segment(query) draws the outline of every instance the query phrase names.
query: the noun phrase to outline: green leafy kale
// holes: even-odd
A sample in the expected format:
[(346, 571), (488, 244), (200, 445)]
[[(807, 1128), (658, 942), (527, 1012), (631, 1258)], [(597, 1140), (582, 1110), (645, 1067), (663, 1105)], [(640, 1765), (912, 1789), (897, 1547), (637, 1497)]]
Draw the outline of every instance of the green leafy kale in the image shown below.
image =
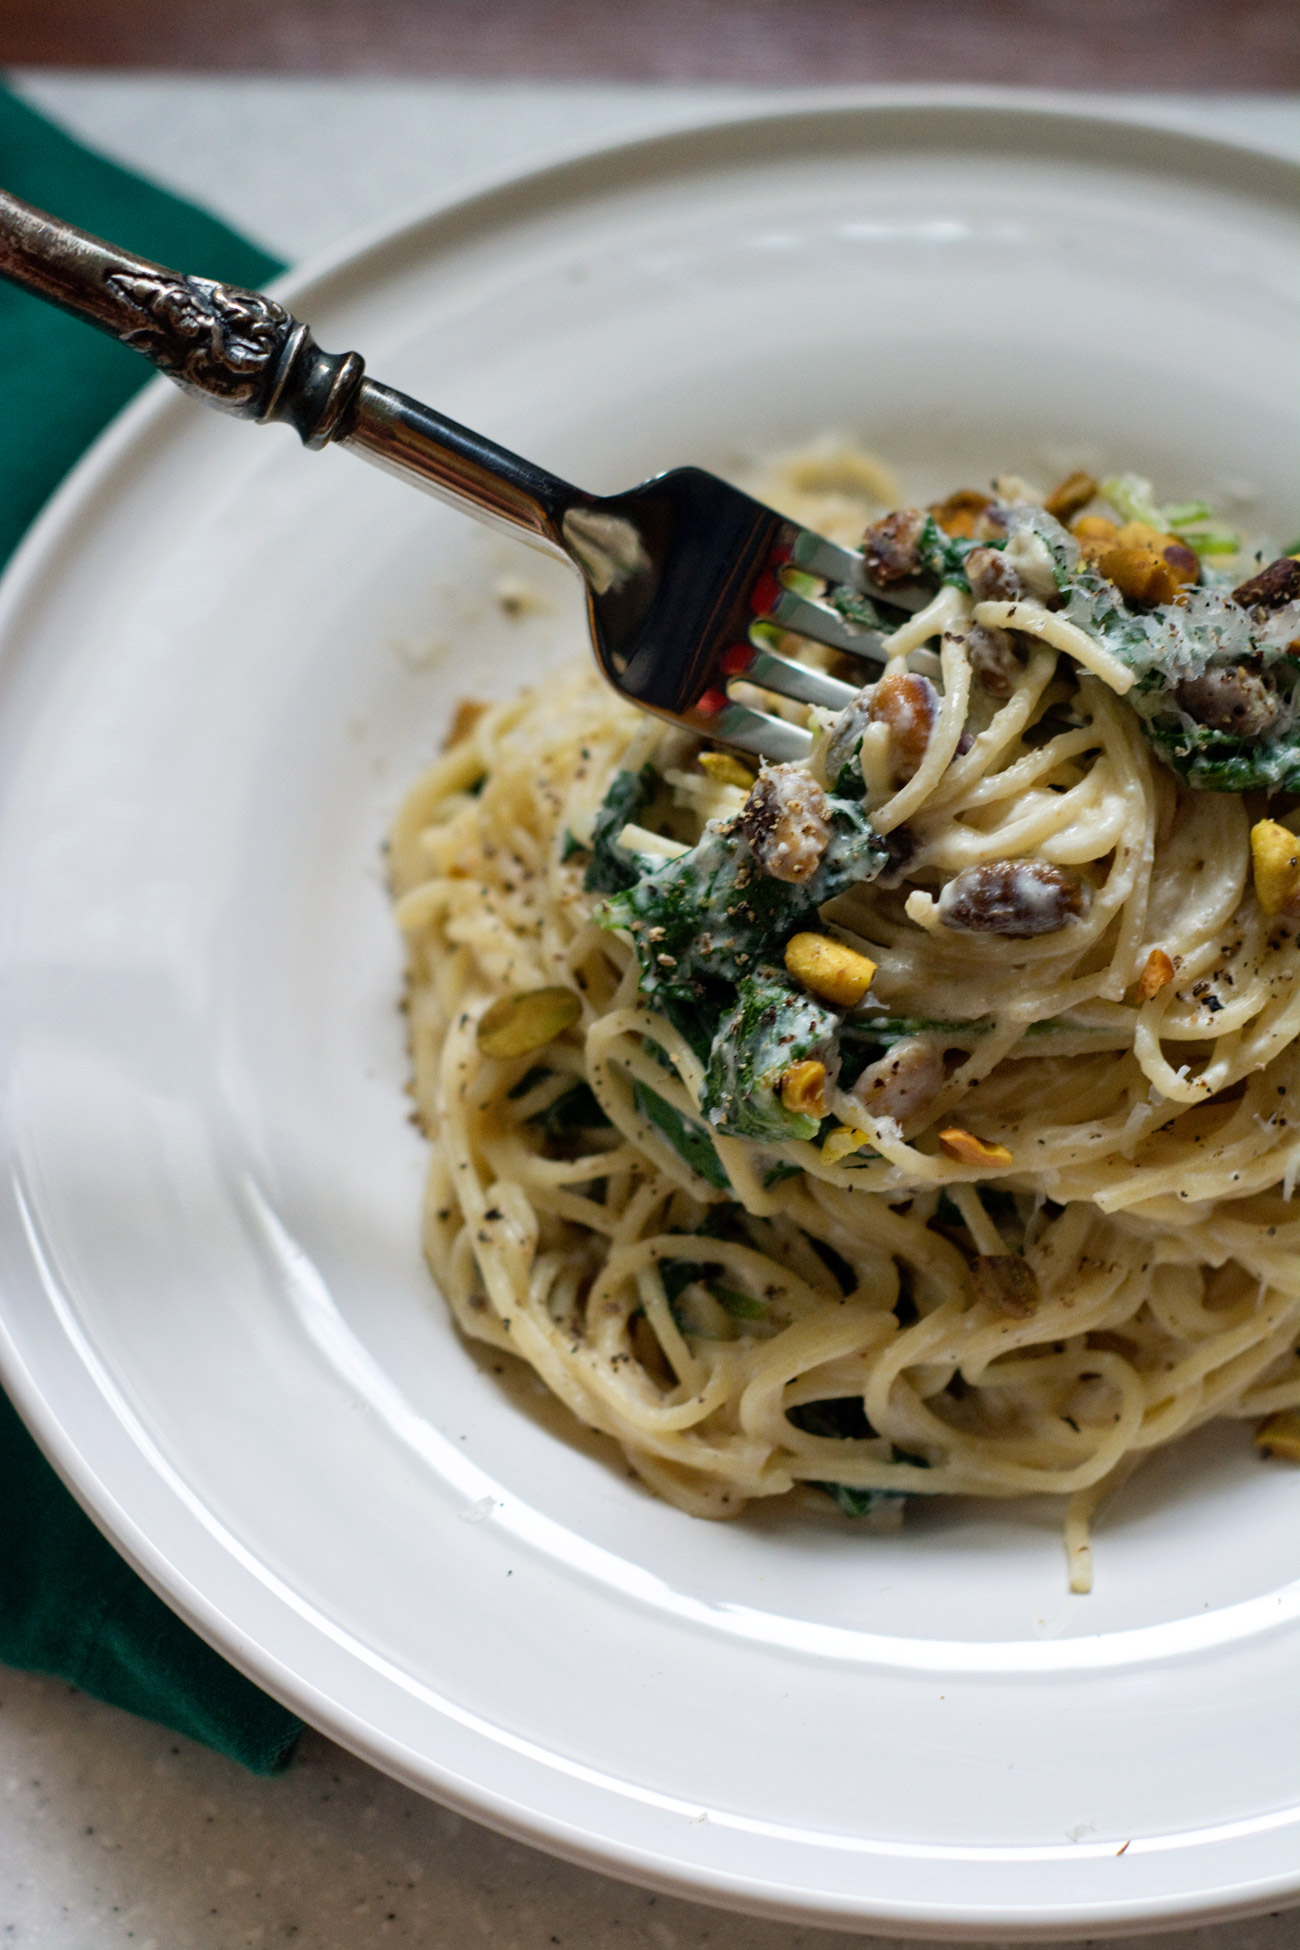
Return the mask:
[(965, 566), (966, 558), (976, 549), (1005, 547), (1005, 539), (984, 540), (950, 535), (941, 527), (933, 515), (928, 514), (917, 541), (917, 553), (921, 562), (923, 579), (934, 579), (939, 585), (950, 584), (968, 592), (970, 587)]
[[(713, 1126), (726, 1134), (776, 1142), (816, 1136), (818, 1120), (785, 1111), (777, 1093), (781, 1073), (795, 1062), (812, 1058), (823, 1061), (832, 1077), (837, 1069), (837, 1016), (779, 973), (785, 945), (795, 932), (815, 924), (819, 908), (853, 884), (876, 874), (887, 855), (859, 804), (831, 797), (830, 838), (815, 873), (802, 884), (778, 880), (763, 871), (737, 819), (708, 825), (697, 846), (615, 892), (596, 913), (602, 926), (627, 930), (636, 946), (640, 988), (669, 1017), (707, 1068), (701, 1106)], [(631, 799), (620, 773), (597, 825), (609, 834)], [(719, 1162), (713, 1183), (728, 1183)]]
[(714, 1145), (706, 1130), (695, 1120), (685, 1117), (655, 1091), (638, 1080), (633, 1085), (634, 1100), (639, 1113), (658, 1129), (672, 1147), (697, 1174), (719, 1190), (731, 1191), (730, 1182)]
[(1300, 791), (1300, 743), (1296, 743), (1296, 725), (1286, 727), (1292, 736), (1242, 741), (1221, 730), (1196, 723), (1184, 714), (1171, 711), (1143, 719), (1145, 735), (1163, 759), (1190, 787), (1214, 792)]
[(594, 822), (590, 851), (591, 857), (584, 879), (585, 891), (610, 894), (635, 886), (639, 875), (637, 864), (617, 844), (619, 833), (653, 801), (658, 785), (658, 777), (652, 766), (646, 765), (638, 772), (622, 770), (616, 774)]
[(814, 922), (819, 908), (857, 882), (873, 878), (888, 856), (860, 804), (831, 798), (830, 839), (814, 876), (802, 883), (783, 882), (763, 872), (737, 820), (709, 824), (696, 847), (628, 885), (605, 902), (595, 917), (602, 926), (629, 931), (637, 952), (642, 993), (698, 1002), (712, 983), (733, 988), (760, 963), (779, 963), (790, 936)]
[(699, 1105), (713, 1125), (725, 1135), (771, 1142), (816, 1138), (821, 1120), (785, 1109), (778, 1094), (781, 1078), (795, 1063), (820, 1060), (832, 1078), (838, 1068), (837, 1031), (840, 1023), (836, 1013), (775, 969), (763, 968), (740, 982), (735, 1006), (718, 1027), (706, 1072)]
[(579, 1081), (562, 1094), (545, 1110), (535, 1115), (530, 1121), (541, 1129), (552, 1139), (566, 1140), (596, 1129), (609, 1128), (610, 1121), (587, 1083)]
[(788, 1410), (788, 1419), (803, 1432), (825, 1439), (850, 1440), (864, 1440), (873, 1438), (876, 1432), (869, 1422), (860, 1396), (845, 1397), (841, 1396), (805, 1403)]
[(814, 1486), (832, 1497), (844, 1515), (856, 1518), (873, 1515), (888, 1507), (906, 1502), (906, 1493), (901, 1491), (876, 1489), (856, 1489), (844, 1484), (831, 1482), (818, 1482)]
[(659, 1271), (669, 1305), (673, 1307), (688, 1286), (698, 1283), (734, 1318), (742, 1320), (760, 1320), (766, 1318), (767, 1306), (762, 1300), (753, 1295), (724, 1283), (719, 1276), (724, 1270), (720, 1263), (681, 1259), (659, 1261)]
[(865, 628), (892, 631), (908, 613), (879, 603), (853, 590), (846, 584), (836, 584), (827, 593), (825, 599), (845, 620)]
[[(804, 1404), (788, 1411), (788, 1419), (805, 1432), (824, 1439), (861, 1440), (872, 1438), (875, 1433), (865, 1415), (861, 1399), (857, 1397), (838, 1397)], [(857, 1518), (871, 1515), (905, 1500), (906, 1492), (886, 1489), (859, 1489), (834, 1481), (817, 1481), (813, 1486), (832, 1498), (844, 1514)], [(893, 1460), (922, 1461), (918, 1458), (902, 1458), (895, 1449)]]

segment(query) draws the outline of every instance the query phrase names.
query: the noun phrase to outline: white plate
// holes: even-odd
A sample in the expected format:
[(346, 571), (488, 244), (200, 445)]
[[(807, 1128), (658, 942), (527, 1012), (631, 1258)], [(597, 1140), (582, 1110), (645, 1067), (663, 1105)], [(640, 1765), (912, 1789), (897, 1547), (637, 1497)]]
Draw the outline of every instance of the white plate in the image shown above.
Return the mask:
[[(1096, 1594), (1069, 1599), (1054, 1508), (922, 1507), (896, 1539), (770, 1510), (718, 1528), (659, 1505), (456, 1342), (418, 1254), (416, 1217), (425, 1150), (406, 1120), (399, 953), (382, 885), (381, 835), (460, 693), (506, 693), (578, 641), (577, 590), (552, 564), (522, 557), (552, 609), (510, 623), (490, 592), (522, 560), (512, 546), (354, 462), (211, 417), (160, 386), (126, 415), (69, 483), (11, 570), (0, 629), (0, 1062), (5, 1160), (0, 1243), (4, 1377), (68, 1481), (145, 1575), (217, 1646), (311, 1720), (392, 1774), (502, 1829), (604, 1870), (767, 1914), (935, 1936), (1099, 1935), (1280, 1905), (1300, 1895), (1300, 1473), (1256, 1461), (1245, 1431), (1209, 1432), (1150, 1468), (1100, 1522)], [(1241, 151), (1092, 118), (952, 100), (802, 107), (602, 152), (444, 209), (285, 287), (328, 347), (360, 346), (374, 371), (597, 489), (846, 427), (897, 462), (914, 494), (1011, 466), (1044, 478), (1079, 462), (1133, 465), (1175, 496), (1207, 488), (1289, 536), (1300, 515), (1294, 479), (1294, 170)]]

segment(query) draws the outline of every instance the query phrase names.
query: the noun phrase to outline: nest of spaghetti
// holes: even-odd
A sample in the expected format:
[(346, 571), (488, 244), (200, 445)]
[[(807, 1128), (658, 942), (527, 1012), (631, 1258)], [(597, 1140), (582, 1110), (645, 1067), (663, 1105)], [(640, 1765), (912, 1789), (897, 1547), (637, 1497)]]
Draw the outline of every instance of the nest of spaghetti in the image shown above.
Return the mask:
[[(1290, 1200), (1300, 1161), (1300, 845), (1294, 840), (1300, 561), (1252, 558), (1198, 503), (1157, 509), (1146, 482), (1073, 477), (1048, 497), (1006, 478), (925, 509), (891, 506), (869, 461), (824, 450), (774, 464), (758, 488), (796, 519), (864, 545), (876, 581), (930, 579), (932, 600), (912, 616), (876, 605), (888, 657), (843, 713), (812, 712), (815, 747), (806, 765), (761, 766), (624, 704), (584, 665), (502, 705), (461, 708), (453, 741), (407, 798), (391, 840), (391, 876), (410, 955), (408, 1004), (417, 1116), (432, 1146), (423, 1228), (429, 1262), (464, 1334), (525, 1360), (582, 1423), (611, 1437), (650, 1488), (695, 1516), (734, 1516), (753, 1498), (828, 1496), (868, 1529), (897, 1524), (910, 1496), (1061, 1496), (1072, 1588), (1091, 1587), (1091, 1513), (1144, 1456), (1218, 1416), (1247, 1420), (1270, 1455), (1300, 1460), (1300, 1224)], [(780, 649), (845, 674), (832, 651), (788, 637)]]

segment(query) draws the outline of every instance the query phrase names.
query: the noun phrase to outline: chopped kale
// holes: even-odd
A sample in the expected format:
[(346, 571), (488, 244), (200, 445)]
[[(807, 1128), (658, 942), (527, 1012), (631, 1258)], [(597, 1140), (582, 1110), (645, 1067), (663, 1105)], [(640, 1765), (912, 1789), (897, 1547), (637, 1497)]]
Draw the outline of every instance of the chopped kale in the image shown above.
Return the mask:
[(768, 1311), (765, 1302), (749, 1293), (726, 1284), (719, 1277), (724, 1270), (720, 1263), (687, 1259), (670, 1259), (659, 1262), (659, 1270), (669, 1304), (673, 1305), (691, 1284), (698, 1283), (733, 1317), (744, 1320), (764, 1319)]
[(610, 1122), (587, 1083), (578, 1082), (560, 1096), (545, 1110), (535, 1115), (530, 1121), (541, 1128), (549, 1138), (560, 1140), (567, 1139), (592, 1130), (609, 1127)]
[[(841, 1397), (807, 1403), (788, 1410), (788, 1419), (804, 1432), (823, 1439), (844, 1440), (863, 1440), (873, 1437), (875, 1432), (865, 1415), (861, 1397)], [(844, 1514), (853, 1517), (869, 1516), (886, 1506), (904, 1501), (905, 1492), (885, 1489), (858, 1489), (838, 1482), (820, 1481), (812, 1485), (833, 1499)], [(895, 1450), (894, 1460), (901, 1459)]]
[(507, 1093), (510, 1100), (517, 1100), (525, 1096), (538, 1084), (555, 1073), (544, 1066), (534, 1066), (527, 1071)]
[(875, 877), (887, 855), (860, 805), (833, 797), (830, 839), (815, 873), (801, 884), (778, 880), (762, 871), (736, 820), (708, 825), (697, 846), (615, 893), (596, 914), (600, 925), (630, 931), (636, 948), (643, 994), (697, 1000), (707, 993), (706, 984), (736, 985), (759, 963), (780, 961), (785, 943), (796, 932), (814, 922), (818, 909), (856, 882)]
[(866, 1417), (861, 1396), (828, 1398), (799, 1405), (787, 1411), (789, 1420), (803, 1432), (825, 1439), (860, 1440), (869, 1439), (876, 1433)]
[(758, 1320), (766, 1317), (766, 1304), (760, 1299), (746, 1292), (723, 1284), (715, 1280), (707, 1283), (707, 1289), (733, 1317), (743, 1320)]
[(730, 1182), (712, 1141), (703, 1127), (694, 1120), (685, 1117), (654, 1091), (639, 1081), (634, 1082), (634, 1098), (638, 1111), (658, 1129), (672, 1147), (697, 1174), (719, 1190), (731, 1190)]
[(721, 1022), (715, 1036), (699, 1103), (710, 1123), (726, 1135), (776, 1142), (817, 1137), (820, 1119), (785, 1109), (779, 1097), (781, 1077), (795, 1064), (805, 1061), (821, 1061), (832, 1076), (838, 1065), (836, 1034), (839, 1020), (833, 1011), (774, 969), (764, 968), (740, 981), (735, 1008)]
[(659, 1262), (659, 1272), (666, 1296), (670, 1304), (676, 1301), (687, 1286), (704, 1278), (708, 1269), (703, 1263), (687, 1259), (666, 1259)]
[(901, 1491), (874, 1489), (859, 1490), (840, 1483), (818, 1482), (814, 1486), (832, 1498), (845, 1515), (855, 1518), (873, 1515), (886, 1507), (906, 1502), (906, 1493)]
[(858, 1286), (857, 1276), (851, 1265), (827, 1242), (809, 1234), (809, 1244), (835, 1279), (842, 1296), (847, 1298)]
[(906, 612), (891, 611), (886, 616), (881, 605), (851, 589), (845, 584), (837, 584), (828, 592), (827, 601), (845, 620), (863, 627), (891, 631), (896, 627), (895, 616), (905, 616)]
[(562, 863), (566, 863), (576, 856), (585, 855), (591, 850), (573, 834), (567, 827), (563, 836), (561, 856)]
[(585, 891), (610, 894), (633, 887), (639, 878), (637, 863), (616, 844), (622, 829), (651, 803), (658, 785), (658, 778), (652, 766), (646, 765), (638, 772), (622, 770), (617, 773), (596, 816), (592, 832), (591, 857), (584, 880)]
[(719, 1018), (724, 1004), (721, 999), (723, 992), (715, 985), (706, 985), (699, 996), (679, 991), (663, 990), (656, 998), (656, 1003), (702, 1063), (708, 1063)]
[(1300, 790), (1300, 718), (1296, 713), (1300, 697), (1270, 734), (1243, 741), (1222, 729), (1198, 724), (1173, 704), (1143, 717), (1143, 729), (1149, 741), (1173, 771), (1189, 785), (1202, 790), (1228, 792)]
[(968, 592), (970, 587), (965, 568), (966, 558), (977, 548), (1001, 548), (1006, 545), (1002, 539), (981, 540), (949, 535), (932, 515), (928, 515), (917, 542), (917, 552), (923, 566), (923, 576), (937, 581), (940, 585), (949, 584)]
[[(817, 1136), (819, 1120), (785, 1111), (777, 1093), (783, 1072), (800, 1060), (822, 1060), (832, 1078), (837, 1070), (837, 1016), (774, 968), (792, 934), (816, 922), (818, 908), (854, 883), (877, 873), (886, 855), (862, 810), (851, 802), (831, 799), (830, 838), (815, 873), (803, 884), (777, 880), (762, 870), (737, 820), (709, 824), (696, 848), (653, 869), (609, 898), (596, 913), (602, 926), (627, 929), (636, 947), (641, 989), (678, 1029), (707, 1070), (700, 1107), (714, 1126), (730, 1135), (778, 1141)], [(725, 1173), (710, 1182), (726, 1185)]]

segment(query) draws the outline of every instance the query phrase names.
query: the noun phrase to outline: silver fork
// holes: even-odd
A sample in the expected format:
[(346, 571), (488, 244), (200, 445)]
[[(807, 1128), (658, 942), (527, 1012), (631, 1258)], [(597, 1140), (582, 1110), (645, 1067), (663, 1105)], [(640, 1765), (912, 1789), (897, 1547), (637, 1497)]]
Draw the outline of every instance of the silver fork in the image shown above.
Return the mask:
[[(801, 703), (843, 709), (856, 687), (780, 652), (775, 641), (786, 631), (860, 658), (880, 662), (891, 624), (844, 598), (863, 598), (905, 612), (921, 608), (933, 593), (915, 585), (873, 586), (861, 555), (805, 529), (703, 469), (677, 468), (616, 496), (593, 496), (367, 375), (360, 355), (323, 353), (306, 327), (265, 295), (174, 272), (101, 241), (0, 191), (0, 275), (138, 350), (185, 391), (220, 409), (257, 422), (288, 422), (309, 449), (340, 445), (486, 522), (511, 530), (568, 561), (582, 575), (595, 658), (614, 688), (638, 705), (712, 739), (775, 760), (801, 759), (813, 745), (808, 729), (732, 695), (743, 684)], [(791, 586), (791, 575), (821, 580), (824, 590)]]

